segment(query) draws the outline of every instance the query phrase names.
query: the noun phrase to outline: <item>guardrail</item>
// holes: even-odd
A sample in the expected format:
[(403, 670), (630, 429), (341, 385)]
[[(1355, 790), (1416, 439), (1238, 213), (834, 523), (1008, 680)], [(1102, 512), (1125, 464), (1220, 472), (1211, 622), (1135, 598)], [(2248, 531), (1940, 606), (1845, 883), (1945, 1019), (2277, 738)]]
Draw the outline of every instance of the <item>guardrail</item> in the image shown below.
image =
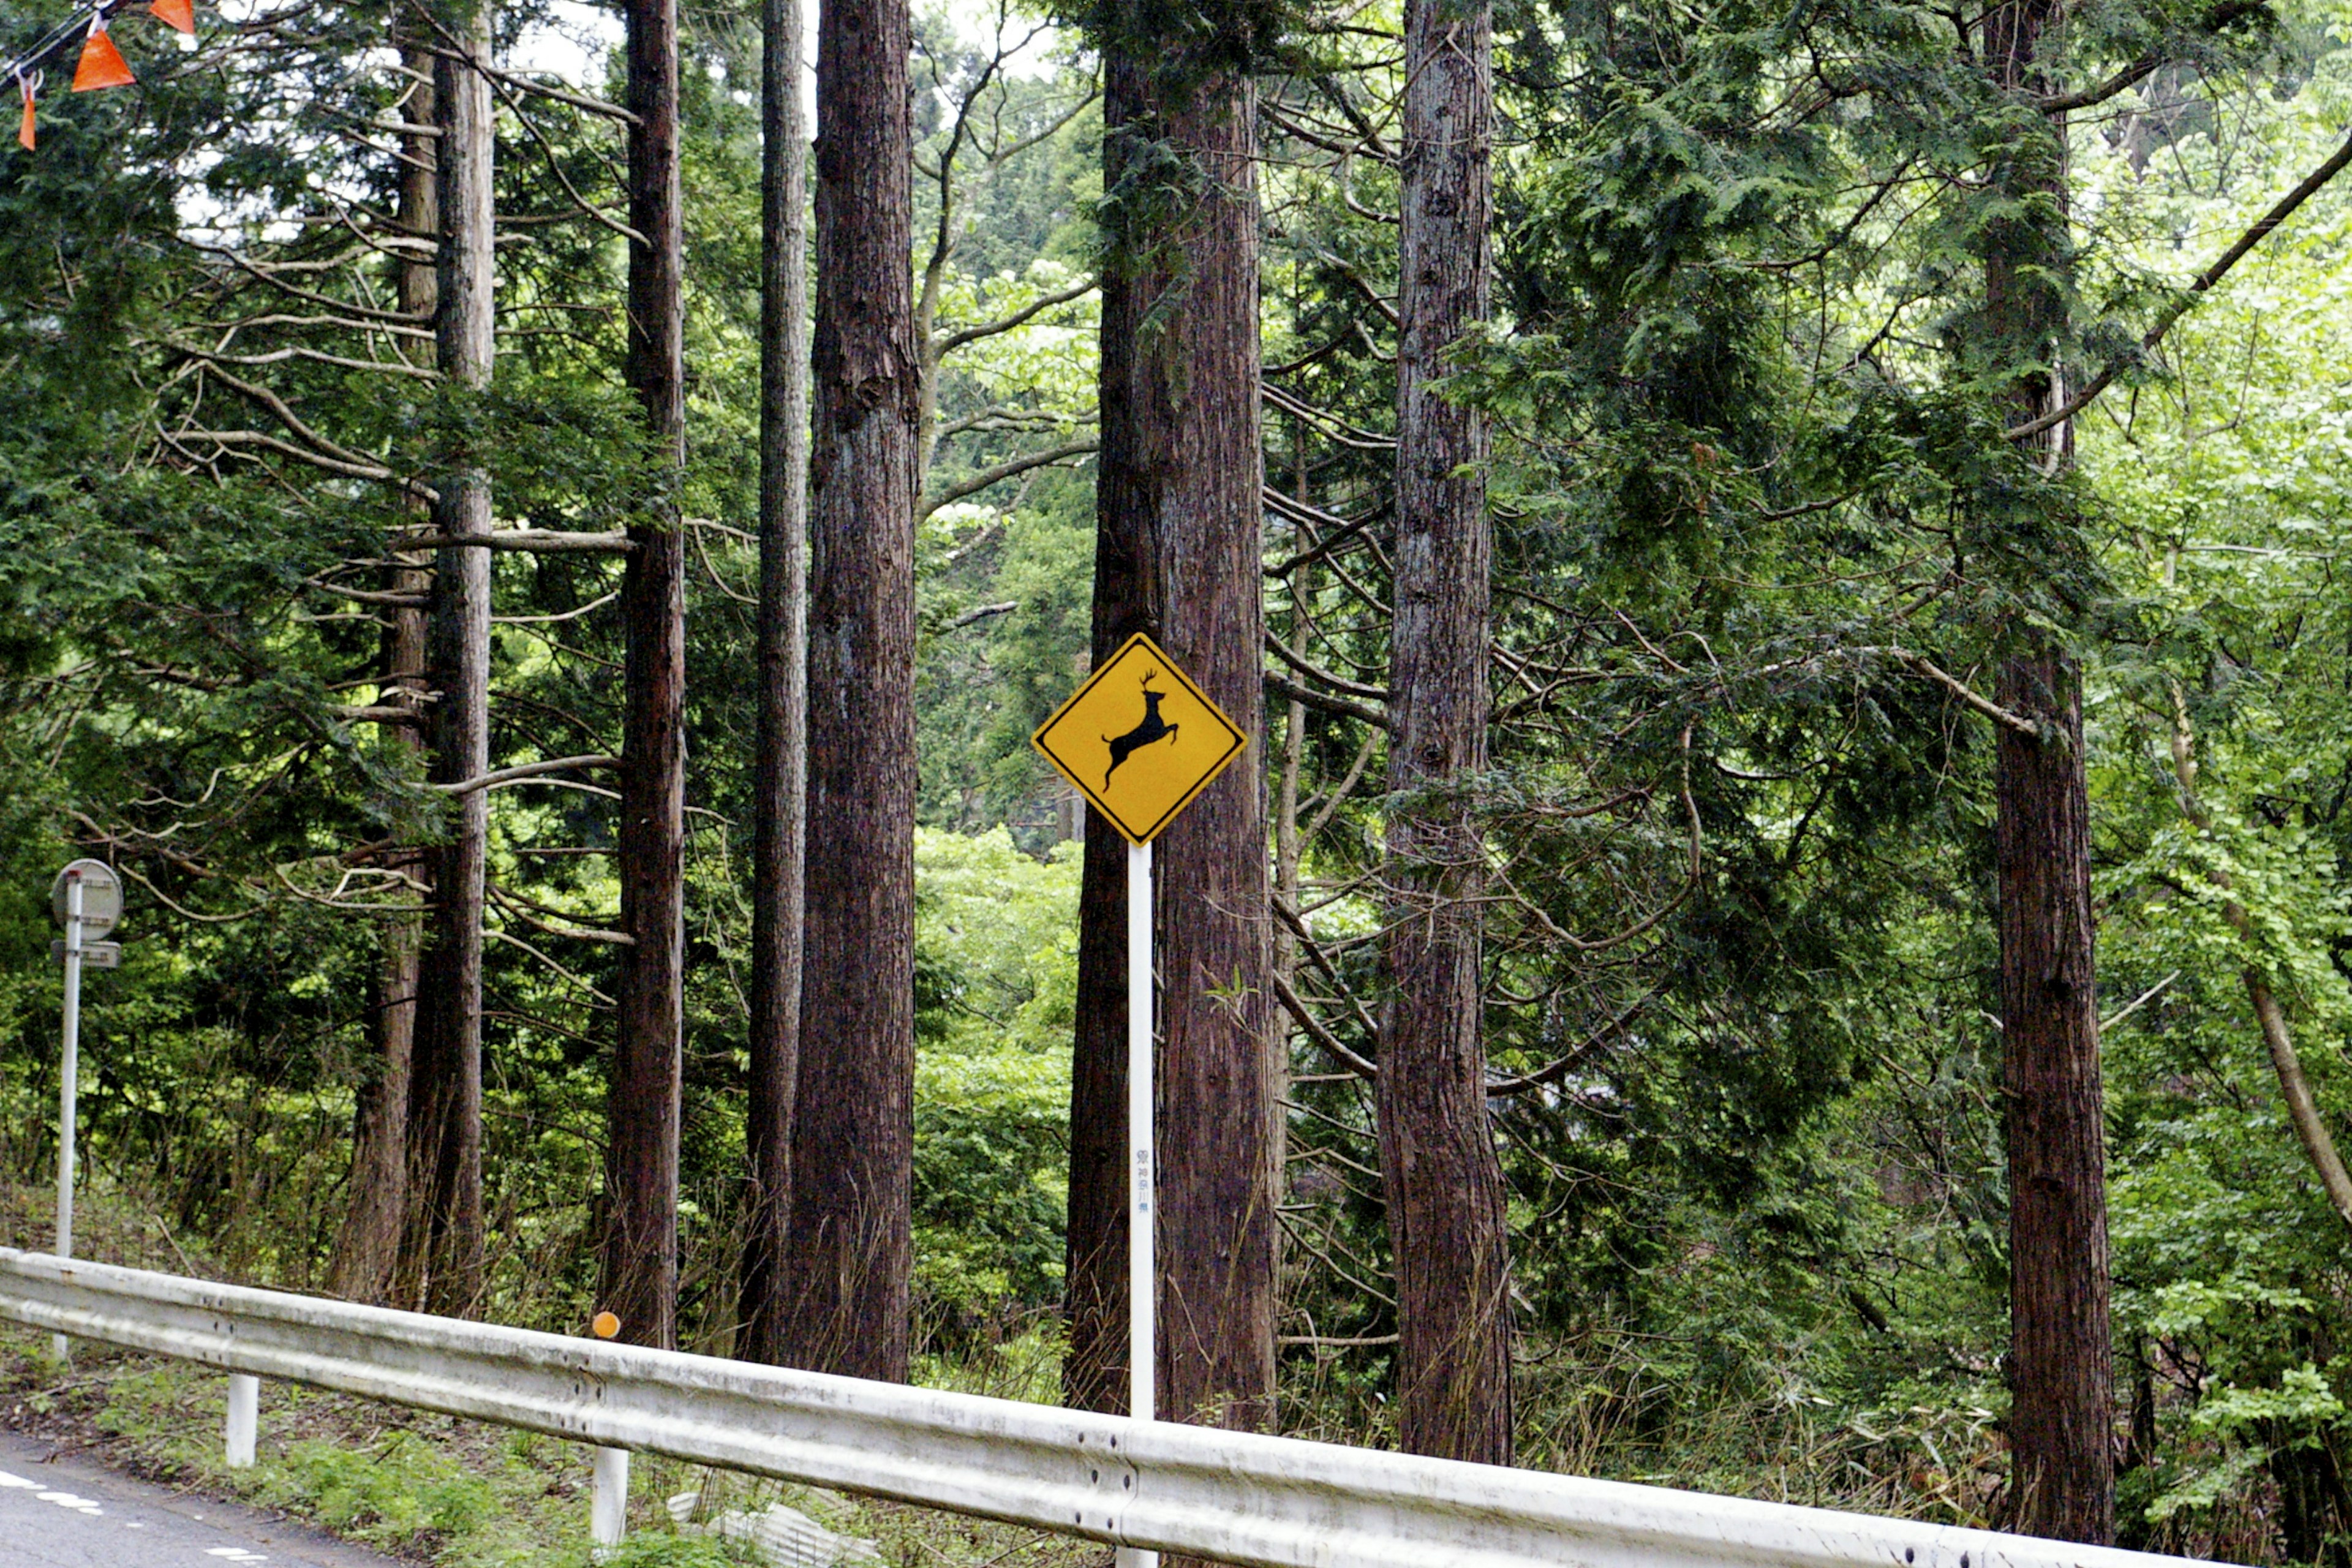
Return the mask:
[(1049, 1406), (856, 1380), (373, 1308), (0, 1248), (0, 1317), (52, 1331), (171, 1356), (236, 1373), (293, 1382), (606, 1446), (1011, 1522), (1117, 1544), (1280, 1568), (1490, 1568), (1539, 1563), (1616, 1568), (2152, 1568), (2184, 1561), (1972, 1530), (1076, 1412)]

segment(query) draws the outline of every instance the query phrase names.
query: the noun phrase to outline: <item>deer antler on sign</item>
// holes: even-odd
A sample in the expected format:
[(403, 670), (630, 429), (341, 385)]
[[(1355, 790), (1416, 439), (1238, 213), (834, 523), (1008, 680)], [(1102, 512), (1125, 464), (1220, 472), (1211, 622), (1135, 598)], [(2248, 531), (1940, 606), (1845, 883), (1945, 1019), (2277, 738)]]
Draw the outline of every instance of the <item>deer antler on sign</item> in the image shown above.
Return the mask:
[(1163, 721), (1160, 708), (1166, 693), (1151, 689), (1151, 682), (1160, 673), (1156, 669), (1148, 669), (1140, 680), (1146, 709), (1145, 716), (1135, 728), (1118, 737), (1102, 737), (1109, 748), (1111, 760), (1105, 774), (1105, 788), (1108, 785), (1110, 776), (1131, 753), (1141, 747), (1177, 735), (1180, 727)]

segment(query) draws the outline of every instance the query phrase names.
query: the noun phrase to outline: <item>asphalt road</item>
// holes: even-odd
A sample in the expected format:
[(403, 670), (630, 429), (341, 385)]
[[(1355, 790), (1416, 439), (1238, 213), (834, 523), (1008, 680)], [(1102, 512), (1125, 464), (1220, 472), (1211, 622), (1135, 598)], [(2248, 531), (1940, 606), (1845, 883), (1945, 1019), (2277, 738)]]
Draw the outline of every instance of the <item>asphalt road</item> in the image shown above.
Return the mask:
[(51, 1458), (52, 1445), (0, 1429), (0, 1568), (222, 1568), (230, 1563), (270, 1563), (275, 1568), (399, 1568), (391, 1561), (245, 1507), (194, 1497), (113, 1474), (80, 1458)]

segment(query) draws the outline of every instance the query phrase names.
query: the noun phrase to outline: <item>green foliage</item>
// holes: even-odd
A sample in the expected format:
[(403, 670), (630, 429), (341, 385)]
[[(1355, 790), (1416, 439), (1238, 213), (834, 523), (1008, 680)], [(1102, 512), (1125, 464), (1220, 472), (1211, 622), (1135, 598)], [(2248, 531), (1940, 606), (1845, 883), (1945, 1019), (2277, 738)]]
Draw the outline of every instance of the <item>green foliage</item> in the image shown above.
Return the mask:
[[(1449, 395), (1483, 412), (1494, 437), (1496, 718), (1474, 796), (1495, 882), (1486, 912), (1488, 1062), (1517, 1268), (1523, 1454), (1531, 1463), (1982, 1524), (2000, 1517), (2008, 1205), (1990, 847), (1991, 731), (1948, 684), (1990, 689), (2020, 639), (2055, 640), (2085, 668), (2095, 822), (2125, 1537), (2135, 1545), (2265, 1562), (2340, 1560), (2350, 1521), (2325, 1498), (2352, 1451), (2343, 1231), (2309, 1173), (2245, 992), (2250, 972), (2279, 997), (2326, 1120), (2352, 1129), (2352, 202), (2323, 192), (2149, 353), (2137, 345), (2173, 290), (2336, 144), (2352, 90), (2352, 16), (2334, 2), (2215, 11), (2186, 0), (2074, 6), (2036, 64), (2064, 89), (2157, 63), (2061, 130), (1955, 47), (1953, 18), (1884, 1), (1504, 5), (1496, 321), (1452, 352)], [(121, 972), (92, 975), (84, 1016), (90, 1247), (108, 1255), (311, 1288), (323, 1283), (359, 1099), (380, 936), (414, 902), (382, 846), (431, 840), (445, 806), (395, 733), (352, 712), (380, 700), (385, 572), (371, 563), (419, 518), (412, 482), (465, 452), (491, 474), (503, 524), (604, 531), (656, 494), (650, 459), (618, 375), (620, 241), (569, 211), (567, 186), (609, 196), (611, 127), (555, 100), (502, 121), (505, 321), (488, 395), (456, 397), (381, 358), (395, 333), (313, 334), (224, 248), (301, 271), (304, 306), (377, 310), (396, 258), (350, 247), (345, 218), (396, 201), (397, 163), (347, 132), (397, 101), (377, 71), (386, 17), (371, 6), (308, 11), (266, 71), (142, 58), (143, 104), (53, 95), (39, 156), (0, 162), (0, 1164), (29, 1240), (47, 1221), (24, 1196), (54, 1158), (57, 976), (46, 964), (47, 874), (71, 851), (103, 852), (132, 886)], [(1055, 1397), (1078, 851), (1026, 735), (1083, 673), (1096, 501), (1085, 450), (1098, 419), (1087, 268), (1144, 259), (1202, 174), (1146, 112), (1104, 186), (1092, 64), (1014, 62), (944, 16), (919, 29), (919, 255), (933, 342), (942, 347), (916, 524), (920, 831), (915, 1224), (926, 1381)], [(1268, 626), (1297, 658), (1369, 703), (1385, 688), (1392, 583), (1398, 5), (1339, 18), (1279, 2), (1080, 7), (1067, 16), (1160, 115), (1223, 72), (1257, 73), (1270, 506)], [(756, 580), (757, 45), (739, 17), (688, 21), (687, 168), (692, 578), (684, 1310), (690, 1342), (723, 1350), (735, 1322)], [(1349, 1060), (1378, 1058), (1385, 738), (1346, 705), (1267, 704), (1256, 752), (1296, 829), (1296, 925), (1317, 941), (1289, 977), (1339, 1049), (1289, 1040), (1282, 1419), (1328, 1436), (1388, 1436), (1394, 1312), (1370, 1092)], [(493, 794), (488, 1174), (495, 1252), (488, 1311), (509, 1321), (576, 1324), (593, 1279), (616, 914), (611, 813), (597, 795), (550, 784)], [(405, 1431), (284, 1441), (254, 1483), (348, 1532), (450, 1562), (523, 1561), (553, 1451), (534, 1439), (464, 1459)], [(604, 752), (616, 734), (618, 563), (604, 555), (500, 555), (494, 752), (500, 763)], [(2021, 375), (2121, 365), (2069, 470), (2008, 439)], [(185, 1377), (113, 1380), (105, 1417), (127, 1441), (179, 1439), (210, 1413)], [(646, 1532), (630, 1561), (723, 1560), (708, 1541)], [(843, 1525), (931, 1538), (844, 1503)]]
[(1009, 1315), (1038, 1311), (1057, 1301), (1063, 1264), (1062, 1219), (1066, 1202), (1070, 1041), (1076, 973), (1076, 915), (1079, 858), (1070, 844), (1042, 863), (1021, 853), (1003, 828), (977, 839), (924, 829), (918, 836), (919, 966), (929, 982), (919, 1025), (915, 1197), (919, 1282), (935, 1331), (954, 1344)]

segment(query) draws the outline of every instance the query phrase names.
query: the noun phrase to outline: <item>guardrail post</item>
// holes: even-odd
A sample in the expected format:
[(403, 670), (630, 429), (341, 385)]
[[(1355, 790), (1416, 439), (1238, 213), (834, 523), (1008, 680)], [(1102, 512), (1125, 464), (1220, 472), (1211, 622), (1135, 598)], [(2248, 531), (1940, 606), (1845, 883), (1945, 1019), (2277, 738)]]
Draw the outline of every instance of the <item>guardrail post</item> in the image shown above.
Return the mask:
[(591, 1542), (597, 1547), (618, 1546), (625, 1537), (630, 1453), (625, 1448), (599, 1447), (595, 1454), (592, 1496)]
[(230, 1468), (247, 1468), (255, 1465), (257, 1426), (258, 1380), (256, 1376), (232, 1373), (229, 1378), (225, 1429), (226, 1467)]

